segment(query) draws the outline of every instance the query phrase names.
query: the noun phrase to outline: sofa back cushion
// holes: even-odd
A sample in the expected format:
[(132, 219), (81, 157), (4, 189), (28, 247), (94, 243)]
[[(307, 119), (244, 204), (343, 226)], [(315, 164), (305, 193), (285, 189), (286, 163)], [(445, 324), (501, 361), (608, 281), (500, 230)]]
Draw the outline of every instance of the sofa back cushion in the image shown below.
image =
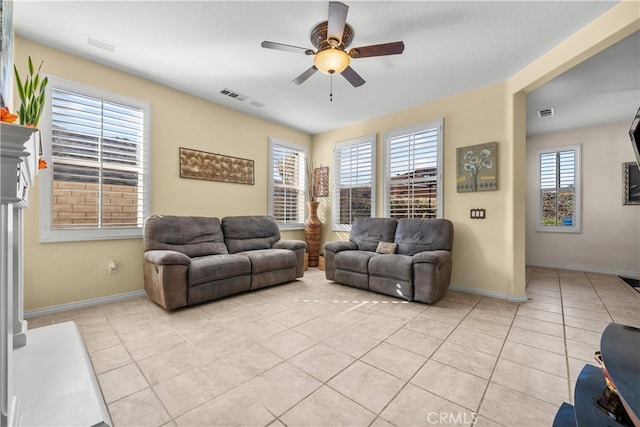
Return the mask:
[(152, 215), (146, 219), (143, 231), (143, 238), (144, 250), (171, 250), (183, 253), (190, 257), (194, 257), (218, 254), (228, 254), (223, 235), (219, 218), (213, 217), (175, 216)]
[(451, 251), (453, 240), (453, 224), (448, 219), (415, 219), (399, 219), (397, 228), (395, 234), (395, 242), (398, 243), (398, 254), (407, 255), (413, 255), (419, 252), (435, 250), (442, 250)]
[(235, 253), (243, 251), (271, 248), (274, 242), (280, 240), (280, 233), (278, 224), (272, 216), (232, 216), (222, 218), (222, 229), (224, 233), (225, 242), (230, 253)]
[(397, 224), (397, 220), (393, 218), (356, 218), (352, 225), (349, 240), (356, 244), (360, 250), (370, 251), (375, 252), (378, 246), (379, 242), (393, 242)]

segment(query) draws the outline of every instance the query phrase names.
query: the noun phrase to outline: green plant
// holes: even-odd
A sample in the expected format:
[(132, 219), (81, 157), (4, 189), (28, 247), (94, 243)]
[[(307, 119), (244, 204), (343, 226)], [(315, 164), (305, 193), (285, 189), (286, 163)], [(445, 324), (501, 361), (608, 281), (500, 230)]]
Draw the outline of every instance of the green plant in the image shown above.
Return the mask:
[(45, 89), (48, 82), (48, 77), (40, 79), (40, 71), (44, 62), (42, 61), (36, 73), (34, 74), (35, 71), (31, 57), (29, 55), (28, 62), (28, 74), (23, 81), (17, 68), (14, 64), (14, 70), (18, 92), (20, 98), (21, 104), (17, 112), (21, 124), (29, 126), (37, 126), (44, 107), (45, 99)]

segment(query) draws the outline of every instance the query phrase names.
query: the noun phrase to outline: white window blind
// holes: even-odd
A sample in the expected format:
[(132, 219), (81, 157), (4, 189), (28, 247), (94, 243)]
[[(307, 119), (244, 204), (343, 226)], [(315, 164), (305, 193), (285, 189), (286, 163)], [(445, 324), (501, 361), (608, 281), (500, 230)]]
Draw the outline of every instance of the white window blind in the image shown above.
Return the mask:
[(49, 146), (46, 192), (47, 202), (46, 218), (43, 225), (43, 240), (78, 240), (107, 238), (140, 237), (144, 219), (148, 214), (148, 151), (148, 104), (137, 101), (128, 102), (119, 96), (106, 94), (69, 83), (50, 79), (51, 87), (46, 111), (46, 142)]
[(333, 225), (335, 231), (348, 230), (356, 217), (373, 217), (375, 210), (374, 202), (375, 188), (375, 135), (335, 144), (334, 148)]
[(283, 228), (293, 228), (302, 227), (304, 223), (305, 208), (306, 150), (302, 147), (271, 138), (270, 143), (270, 190), (269, 212)]
[(410, 128), (395, 130), (385, 134), (385, 216), (397, 218), (434, 218), (442, 216), (441, 195), (442, 140), (442, 120)]
[(544, 150), (539, 150), (539, 211), (538, 230), (543, 231), (562, 231), (575, 232), (579, 231), (578, 227), (579, 195), (578, 189), (579, 177), (579, 147), (572, 146), (558, 149)]

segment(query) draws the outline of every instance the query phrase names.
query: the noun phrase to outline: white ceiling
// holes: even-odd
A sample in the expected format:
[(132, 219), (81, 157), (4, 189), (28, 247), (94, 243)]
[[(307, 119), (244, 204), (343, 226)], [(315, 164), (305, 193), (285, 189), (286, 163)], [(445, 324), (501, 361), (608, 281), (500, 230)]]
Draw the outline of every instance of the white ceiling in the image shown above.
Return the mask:
[[(311, 56), (260, 48), (263, 40), (311, 48), (309, 33), (316, 24), (327, 19), (328, 2), (306, 1), (281, 2), (267, 1), (56, 1), (14, 0), (14, 26), (18, 35), (209, 100), (237, 110), (314, 134), (351, 124), (507, 79), (617, 3), (605, 1), (470, 1), (345, 1), (350, 6), (347, 21), (356, 31), (352, 47), (403, 40), (406, 47), (402, 55), (354, 59), (351, 65), (367, 82), (364, 86), (355, 89), (341, 76), (333, 76), (333, 102), (329, 101), (330, 77), (317, 73), (300, 86), (290, 85), (290, 81), (313, 64)], [(544, 94), (541, 87), (535, 98), (540, 105), (561, 107), (560, 100)], [(87, 43), (87, 36), (115, 46), (113, 54)], [(564, 100), (574, 96), (577, 90), (559, 80)], [(247, 96), (244, 102), (219, 94), (223, 88)], [(635, 68), (636, 93), (639, 85)]]
[[(624, 120), (628, 120), (630, 126), (640, 105), (640, 33), (635, 33), (571, 69), (527, 95), (527, 133), (531, 135), (565, 130), (581, 126), (598, 125)], [(536, 112), (546, 108), (554, 108), (555, 116), (546, 118), (539, 118)]]

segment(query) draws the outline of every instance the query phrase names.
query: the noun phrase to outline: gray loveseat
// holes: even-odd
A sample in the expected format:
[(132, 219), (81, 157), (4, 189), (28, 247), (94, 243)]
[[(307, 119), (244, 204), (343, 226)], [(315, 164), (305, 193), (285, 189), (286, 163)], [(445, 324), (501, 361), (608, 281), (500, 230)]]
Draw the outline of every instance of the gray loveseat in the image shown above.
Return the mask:
[(304, 275), (304, 257), (307, 243), (297, 240), (280, 240), (279, 226), (272, 216), (237, 216), (224, 218), (188, 216), (169, 216), (153, 215), (146, 219), (143, 232), (144, 256), (144, 287), (151, 300), (169, 310), (268, 286), (292, 281)]
[(349, 241), (330, 242), (324, 245), (326, 278), (335, 282), (411, 301), (433, 303), (444, 295), (450, 283), (452, 264), (453, 225), (449, 220), (443, 219), (358, 218), (354, 222), (351, 229)]

